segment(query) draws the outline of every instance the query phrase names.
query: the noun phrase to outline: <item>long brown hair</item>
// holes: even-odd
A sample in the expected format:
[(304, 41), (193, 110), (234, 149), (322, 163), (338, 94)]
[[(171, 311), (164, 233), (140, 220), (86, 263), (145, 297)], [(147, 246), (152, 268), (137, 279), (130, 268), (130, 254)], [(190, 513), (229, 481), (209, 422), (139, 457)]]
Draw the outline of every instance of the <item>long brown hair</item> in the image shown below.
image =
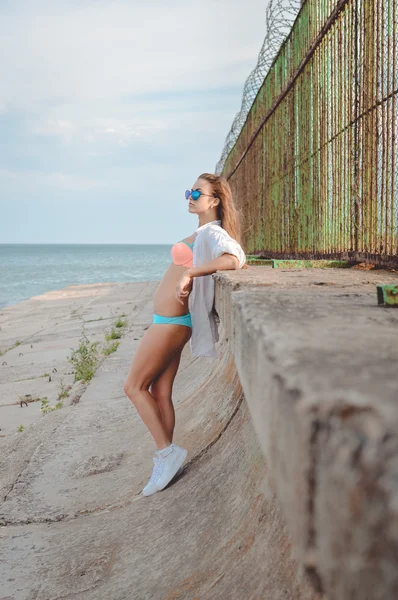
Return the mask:
[[(211, 183), (214, 197), (218, 197), (220, 201), (216, 208), (217, 208), (217, 219), (221, 220), (221, 227), (226, 230), (228, 234), (242, 246), (241, 241), (241, 211), (234, 205), (232, 190), (226, 178), (215, 174), (207, 173), (202, 173), (197, 179), (203, 179)], [(241, 268), (248, 268), (246, 264)]]

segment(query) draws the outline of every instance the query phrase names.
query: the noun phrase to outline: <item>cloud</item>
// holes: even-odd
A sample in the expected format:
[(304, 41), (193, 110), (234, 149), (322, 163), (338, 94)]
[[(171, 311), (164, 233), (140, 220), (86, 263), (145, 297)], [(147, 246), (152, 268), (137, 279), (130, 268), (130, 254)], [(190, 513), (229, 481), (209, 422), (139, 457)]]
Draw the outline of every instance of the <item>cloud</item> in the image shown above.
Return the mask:
[(241, 3), (234, 0), (191, 2), (187, 1), (135, 3), (121, 1), (109, 2), (50, 3), (38, 0), (34, 2), (18, 2), (18, 9), (2, 13), (0, 23), (0, 52), (3, 59), (0, 65), (0, 105), (20, 109), (31, 110), (46, 101), (61, 102), (65, 98), (73, 98), (75, 102), (88, 101), (172, 90), (199, 89), (242, 84), (259, 50), (259, 39), (250, 29), (256, 28), (260, 5), (265, 12), (263, 1), (253, 0), (245, 5), (243, 15)]
[(153, 118), (142, 119), (138, 117), (124, 120), (119, 120), (115, 118), (99, 116), (95, 118), (68, 120), (61, 117), (48, 115), (32, 122), (31, 130), (33, 134), (58, 137), (66, 144), (70, 144), (78, 139), (80, 142), (88, 144), (93, 143), (118, 144), (122, 146), (128, 145), (130, 141), (143, 138), (147, 139), (154, 134), (167, 130), (168, 123), (159, 119)]
[[(71, 201), (87, 216), (94, 206), (101, 206), (102, 213), (95, 213), (99, 232), (101, 218), (105, 219), (102, 230), (108, 232), (106, 241), (118, 241), (121, 215), (128, 234), (125, 239), (164, 240), (174, 238), (182, 218), (175, 219), (175, 210), (188, 224), (192, 219), (185, 209), (183, 191), (192, 185), (200, 172), (214, 170), (233, 119), (240, 108), (244, 82), (256, 63), (265, 32), (265, 0), (251, 0), (242, 7), (241, 0), (181, 0), (136, 2), (122, 0), (0, 0), (0, 215), (0, 240), (25, 240), (28, 227), (29, 241), (46, 241), (45, 219), (50, 212), (60, 228), (57, 239), (62, 240), (62, 226)], [(86, 239), (84, 218), (75, 221), (74, 240)], [(157, 231), (147, 228), (153, 214), (159, 215)], [(20, 218), (27, 210), (30, 216), (28, 222)], [(113, 206), (119, 206), (119, 213), (112, 213)], [(90, 232), (94, 241), (97, 229)]]

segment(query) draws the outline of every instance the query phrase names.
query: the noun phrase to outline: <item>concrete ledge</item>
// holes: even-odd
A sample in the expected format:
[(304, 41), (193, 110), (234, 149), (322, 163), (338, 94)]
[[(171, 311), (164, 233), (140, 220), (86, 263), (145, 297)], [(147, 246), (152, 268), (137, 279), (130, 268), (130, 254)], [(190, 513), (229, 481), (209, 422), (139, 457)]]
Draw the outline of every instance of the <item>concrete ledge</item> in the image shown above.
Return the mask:
[(397, 276), (387, 272), (365, 272), (342, 270), (286, 272), (253, 266), (245, 271), (229, 271), (215, 274), (216, 288), (216, 308), (223, 323), (223, 333), (233, 354), (256, 434), (266, 460), (271, 485), (276, 492), (298, 557), (318, 591), (325, 593), (328, 599), (370, 600), (396, 598), (398, 594), (398, 361), (398, 313), (377, 305), (376, 285), (397, 283)]

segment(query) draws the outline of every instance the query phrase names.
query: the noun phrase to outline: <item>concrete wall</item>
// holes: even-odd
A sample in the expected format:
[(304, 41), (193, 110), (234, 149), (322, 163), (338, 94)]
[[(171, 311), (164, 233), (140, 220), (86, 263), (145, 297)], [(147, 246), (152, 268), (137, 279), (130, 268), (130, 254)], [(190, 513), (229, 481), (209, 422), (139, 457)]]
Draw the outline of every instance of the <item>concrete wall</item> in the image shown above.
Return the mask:
[(398, 598), (398, 310), (377, 306), (376, 283), (396, 283), (397, 275), (380, 271), (370, 272), (348, 269), (281, 271), (259, 266), (243, 271), (220, 272), (214, 275), (216, 283), (216, 308), (222, 322), (222, 333), (234, 357), (256, 434), (266, 461), (269, 481), (277, 496), (293, 543), (293, 552), (305, 569), (314, 588), (331, 600), (362, 600)]

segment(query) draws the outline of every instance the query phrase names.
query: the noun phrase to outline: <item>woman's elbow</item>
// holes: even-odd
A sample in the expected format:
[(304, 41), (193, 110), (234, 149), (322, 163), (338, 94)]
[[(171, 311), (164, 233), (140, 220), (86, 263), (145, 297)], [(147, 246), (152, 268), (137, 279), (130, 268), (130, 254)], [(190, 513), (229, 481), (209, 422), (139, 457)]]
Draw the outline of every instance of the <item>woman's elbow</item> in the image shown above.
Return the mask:
[(237, 269), (239, 269), (240, 264), (239, 260), (237, 256), (232, 254), (226, 254), (230, 260), (231, 266), (230, 268), (234, 270)]

